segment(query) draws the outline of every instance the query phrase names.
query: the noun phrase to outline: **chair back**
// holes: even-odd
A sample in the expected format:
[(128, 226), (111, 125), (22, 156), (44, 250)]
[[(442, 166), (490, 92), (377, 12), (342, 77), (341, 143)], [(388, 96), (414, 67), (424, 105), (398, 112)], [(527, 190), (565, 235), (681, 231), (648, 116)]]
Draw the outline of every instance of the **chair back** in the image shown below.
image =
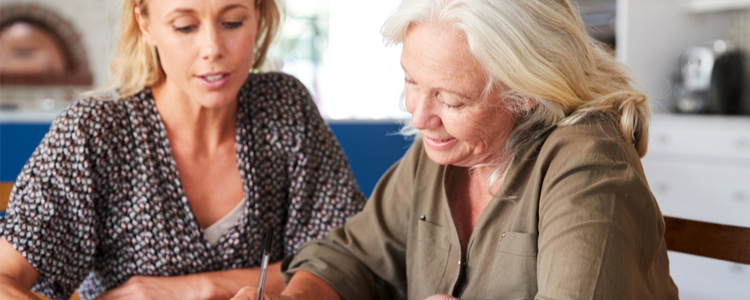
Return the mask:
[(668, 250), (712, 258), (744, 264), (750, 264), (750, 228), (731, 226), (677, 218), (664, 216), (666, 228), (665, 233), (665, 238)]

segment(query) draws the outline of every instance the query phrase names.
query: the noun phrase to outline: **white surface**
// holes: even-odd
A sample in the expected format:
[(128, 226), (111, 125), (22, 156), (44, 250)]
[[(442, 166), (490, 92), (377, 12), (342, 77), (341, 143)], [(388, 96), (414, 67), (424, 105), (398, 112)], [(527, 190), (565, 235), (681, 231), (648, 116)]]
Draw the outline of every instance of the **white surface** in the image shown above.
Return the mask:
[(45, 111), (47, 112), (40, 111), (20, 110), (8, 111), (4, 110), (0, 110), (0, 123), (50, 123), (63, 111)]
[(692, 0), (688, 2), (688, 8), (693, 12), (701, 13), (706, 12), (714, 12), (719, 11), (739, 9), (750, 8), (750, 0)]
[(618, 0), (616, 4), (615, 32), (616, 40), (616, 56), (619, 62), (627, 63), (628, 59), (628, 53), (630, 36), (628, 24), (629, 20), (630, 0)]
[(380, 34), (380, 29), (387, 17), (399, 4), (401, 0), (369, 1), (330, 0), (329, 41), (328, 50), (323, 59), (324, 65), (319, 78), (319, 87), (321, 102), (319, 106), (325, 117), (333, 119), (348, 119), (355, 118), (374, 119), (403, 118), (409, 115), (399, 108), (400, 96), (404, 87), (404, 75), (400, 65), (401, 47), (386, 47)]
[(691, 155), (691, 161), (704, 161), (708, 159), (720, 159), (732, 163), (744, 162), (750, 164), (750, 116), (727, 117), (711, 116), (675, 115), (671, 116), (657, 115), (652, 121), (652, 126), (650, 132), (649, 155), (669, 153), (670, 154)]
[(750, 266), (675, 252), (669, 252), (670, 266), (670, 271), (673, 279), (678, 286), (680, 299), (683, 300), (737, 300), (750, 299)]
[[(641, 160), (650, 186), (663, 214), (669, 216), (746, 227), (750, 227), (750, 116), (740, 117), (685, 115), (666, 115), (656, 114), (652, 120), (648, 155)], [(750, 266), (669, 251), (671, 276), (680, 290), (680, 300), (713, 300), (750, 299)]]
[(750, 227), (750, 185), (747, 184), (750, 179), (750, 166), (738, 167), (678, 161), (664, 161), (657, 158), (643, 159), (643, 164), (651, 189), (659, 204), (661, 210), (664, 215), (708, 222), (746, 227)]

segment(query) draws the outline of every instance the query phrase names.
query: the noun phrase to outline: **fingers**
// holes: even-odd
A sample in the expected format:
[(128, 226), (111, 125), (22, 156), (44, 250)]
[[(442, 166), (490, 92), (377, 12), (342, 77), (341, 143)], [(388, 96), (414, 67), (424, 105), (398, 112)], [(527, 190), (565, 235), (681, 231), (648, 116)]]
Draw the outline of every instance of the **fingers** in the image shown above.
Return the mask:
[(257, 300), (257, 289), (253, 287), (244, 287), (231, 299), (234, 300)]
[[(253, 287), (244, 287), (230, 300), (257, 300), (257, 288)], [(264, 292), (262, 300), (297, 300), (291, 297), (278, 295), (279, 294), (270, 294)]]
[(148, 281), (144, 277), (138, 276), (133, 276), (120, 286), (105, 292), (99, 295), (95, 300), (107, 300), (130, 299), (138, 299), (142, 300), (155, 299), (164, 299), (152, 289), (147, 286)]
[(454, 299), (454, 297), (450, 295), (444, 294), (436, 294), (438, 295), (434, 295), (427, 298), (424, 300), (439, 300)]

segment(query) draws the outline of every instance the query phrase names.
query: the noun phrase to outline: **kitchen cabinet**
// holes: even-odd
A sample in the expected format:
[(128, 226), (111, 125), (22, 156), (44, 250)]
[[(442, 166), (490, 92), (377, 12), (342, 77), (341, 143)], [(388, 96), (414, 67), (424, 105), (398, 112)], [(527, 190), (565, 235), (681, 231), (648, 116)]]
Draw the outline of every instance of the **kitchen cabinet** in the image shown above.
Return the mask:
[[(738, 226), (750, 227), (750, 117), (741, 117), (657, 114), (653, 118), (650, 130), (649, 152), (642, 160), (647, 179), (663, 215)], [(750, 292), (750, 266), (669, 251), (671, 273), (680, 291), (680, 300), (711, 300), (748, 299)]]

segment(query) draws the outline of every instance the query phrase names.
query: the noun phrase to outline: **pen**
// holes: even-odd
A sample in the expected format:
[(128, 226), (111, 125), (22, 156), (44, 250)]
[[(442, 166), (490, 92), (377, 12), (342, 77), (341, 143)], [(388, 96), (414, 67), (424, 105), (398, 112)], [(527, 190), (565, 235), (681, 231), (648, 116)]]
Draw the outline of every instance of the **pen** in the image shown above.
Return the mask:
[(262, 300), (264, 284), (265, 284), (266, 275), (270, 258), (271, 253), (270, 252), (272, 241), (272, 232), (270, 228), (265, 231), (263, 238), (262, 244), (263, 250), (261, 260), (261, 267), (258, 286), (258, 295), (257, 300)]

